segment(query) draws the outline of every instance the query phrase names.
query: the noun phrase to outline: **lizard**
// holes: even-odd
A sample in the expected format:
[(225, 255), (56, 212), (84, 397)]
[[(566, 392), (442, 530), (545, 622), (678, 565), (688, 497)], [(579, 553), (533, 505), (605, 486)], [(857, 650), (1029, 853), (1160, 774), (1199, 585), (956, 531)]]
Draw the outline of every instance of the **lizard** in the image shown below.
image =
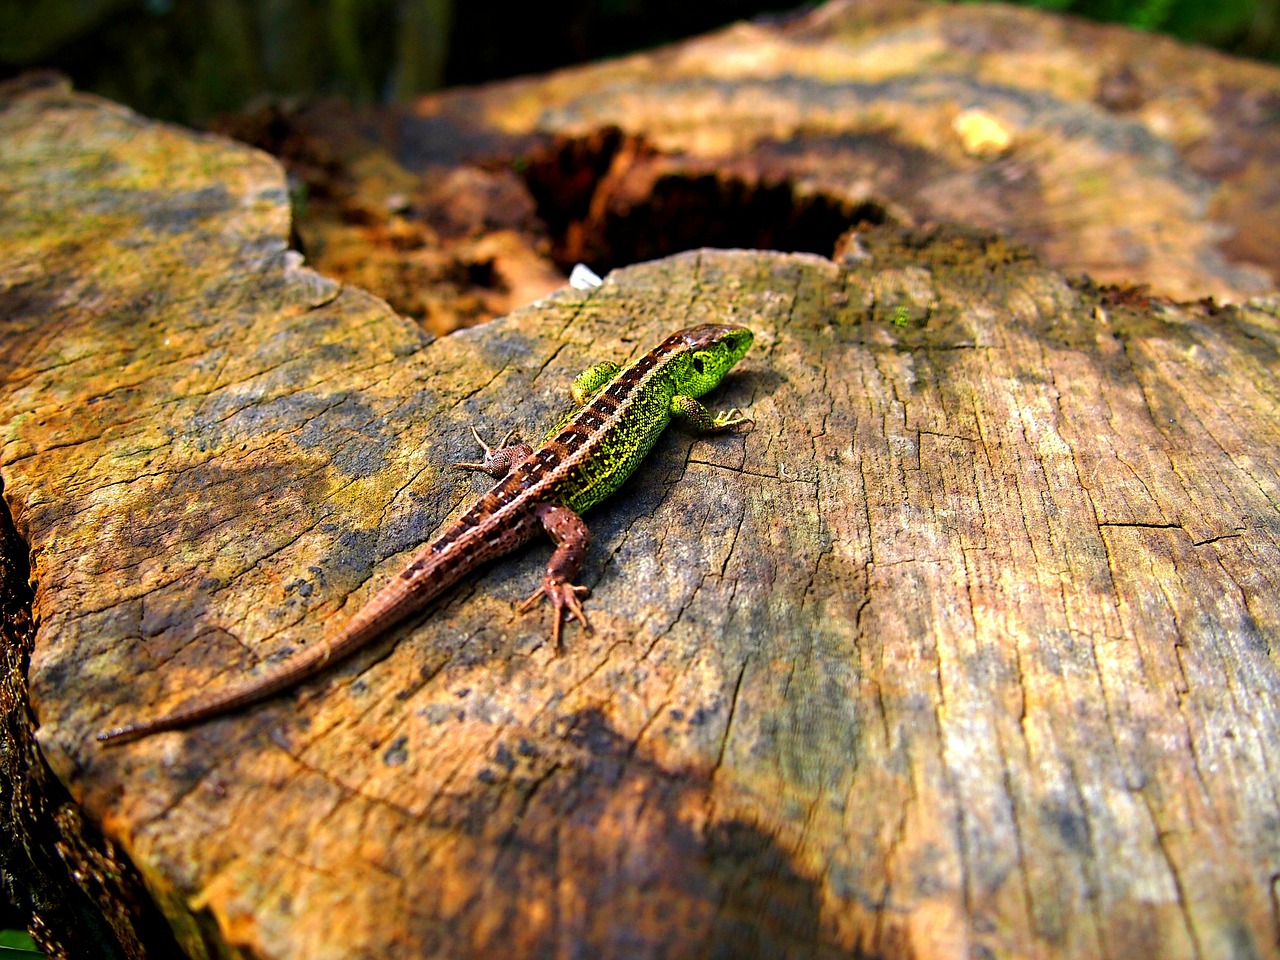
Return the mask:
[(716, 387), (753, 344), (752, 330), (734, 324), (705, 324), (678, 330), (624, 370), (610, 360), (591, 365), (573, 381), (570, 391), (575, 406), (536, 450), (511, 433), (492, 449), (471, 429), (485, 456), (482, 462), (453, 464), (457, 468), (488, 473), (498, 482), (465, 513), (419, 550), (406, 566), (361, 607), (331, 637), (259, 675), (247, 677), (221, 690), (194, 698), (155, 719), (137, 721), (99, 734), (97, 740), (108, 745), (127, 743), (159, 732), (184, 728), (253, 705), (311, 678), (328, 664), (347, 657), (443, 593), (481, 565), (515, 550), (543, 530), (555, 544), (540, 584), (518, 609), (525, 613), (542, 597), (553, 607), (552, 644), (560, 654), (562, 622), (576, 619), (588, 633), (592, 630), (580, 603), (589, 590), (575, 583), (591, 538), (580, 514), (608, 497), (631, 475), (674, 416), (701, 433), (718, 433), (752, 421), (736, 409), (713, 415), (696, 399)]

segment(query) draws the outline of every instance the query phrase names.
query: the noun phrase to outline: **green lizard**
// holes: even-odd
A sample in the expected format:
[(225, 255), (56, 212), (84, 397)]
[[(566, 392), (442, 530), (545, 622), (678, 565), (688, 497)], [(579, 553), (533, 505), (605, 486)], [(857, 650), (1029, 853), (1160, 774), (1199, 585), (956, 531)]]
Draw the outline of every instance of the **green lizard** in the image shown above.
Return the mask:
[(552, 431), (537, 450), (520, 441), (492, 449), (473, 431), (485, 454), (484, 462), (455, 464), (459, 468), (487, 472), (500, 480), (465, 514), (417, 553), (408, 566), (355, 613), (334, 635), (270, 671), (193, 700), (156, 719), (129, 724), (97, 736), (104, 743), (123, 743), (162, 731), (180, 728), (257, 703), (314, 675), (328, 663), (344, 658), (443, 592), (481, 564), (516, 549), (543, 529), (556, 545), (539, 587), (520, 607), (523, 612), (544, 596), (554, 608), (552, 642), (559, 653), (562, 622), (567, 615), (591, 631), (579, 600), (588, 590), (573, 582), (585, 557), (590, 533), (579, 515), (615, 492), (648, 452), (674, 415), (705, 434), (752, 422), (735, 409), (713, 416), (695, 399), (714, 388), (747, 351), (754, 339), (749, 328), (726, 324), (706, 324), (677, 331), (625, 370), (608, 361), (588, 367), (572, 384), (571, 393), (577, 409)]

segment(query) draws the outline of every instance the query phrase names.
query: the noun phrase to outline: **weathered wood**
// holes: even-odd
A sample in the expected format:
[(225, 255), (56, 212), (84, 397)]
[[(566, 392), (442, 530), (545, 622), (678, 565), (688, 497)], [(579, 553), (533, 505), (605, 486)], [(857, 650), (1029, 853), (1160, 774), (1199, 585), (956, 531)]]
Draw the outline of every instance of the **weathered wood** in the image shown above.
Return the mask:
[[(517, 158), (535, 195), (552, 192), (539, 207), (546, 218), (566, 215), (559, 259), (624, 263), (671, 253), (699, 238), (709, 245), (768, 245), (793, 241), (832, 215), (913, 224), (947, 221), (992, 228), (1024, 242), (1069, 276), (1084, 271), (1102, 283), (1142, 284), (1175, 299), (1246, 297), (1275, 291), (1280, 282), (1280, 196), (1273, 173), (1280, 165), (1280, 70), (1122, 27), (1100, 25), (1022, 7), (881, 0), (836, 0), (783, 23), (743, 24), (655, 51), (538, 77), (431, 95), (394, 126), (399, 159), (407, 166)], [(573, 150), (593, 158), (598, 176), (570, 164), (575, 180), (559, 169)], [(521, 157), (531, 139), (557, 137), (554, 147)], [(610, 127), (627, 135), (620, 145), (600, 141)], [(749, 235), (726, 243), (718, 234), (737, 230)], [(754, 223), (733, 224), (745, 209), (755, 214)]]
[(26, 667), (34, 642), (26, 547), (14, 529), (7, 510), (0, 510), (0, 892), (24, 915), (34, 919), (31, 932), (50, 960), (140, 960), (147, 957), (175, 957), (179, 952), (165, 921), (146, 897), (136, 873), (67, 794), (63, 786), (43, 762), (37, 748), (26, 695)]
[(534, 198), (514, 170), (474, 164), (437, 164), (426, 170), (409, 170), (388, 151), (400, 118), (391, 110), (386, 117), (333, 100), (315, 103), (268, 104), (250, 114), (223, 118), (214, 129), (271, 152), (287, 165), (295, 197), (294, 240), (321, 273), (382, 295), (402, 315), (413, 318), (427, 333), (442, 334), (498, 316), (548, 294), (566, 280), (550, 257), (550, 242), (536, 212)]
[[(865, 234), (839, 263), (815, 256), (703, 251), (619, 271), (591, 295), (567, 291), (479, 330), (432, 342), (374, 298), (301, 269), (284, 249), (288, 218), (282, 171), (261, 153), (138, 119), (100, 101), (45, 89), (0, 104), (0, 477), (18, 528), (31, 547), (38, 632), (29, 670), (43, 753), (81, 806), (130, 856), (193, 957), (849, 956), (1242, 957), (1276, 952), (1280, 602), (1280, 306), (1179, 306), (1072, 284), (1008, 242), (956, 232)], [(104, 752), (92, 735), (319, 637), (323, 622), (358, 605), (419, 541), (475, 495), (446, 465), (473, 454), (466, 426), (534, 431), (554, 420), (571, 377), (591, 359), (626, 360), (673, 326), (720, 317), (752, 325), (759, 344), (717, 399), (752, 411), (757, 429), (738, 438), (667, 437), (625, 493), (590, 517), (596, 539), (585, 573), (595, 634), (570, 631), (563, 657), (548, 650), (546, 617), (512, 612), (536, 581), (544, 550), (513, 558), (297, 696), (196, 728)]]
[(660, 50), (538, 77), (440, 93), (408, 109), (357, 113), (333, 103), (274, 107), (226, 122), (223, 128), (279, 155), (308, 193), (296, 224), (309, 256), (321, 271), (367, 287), (436, 334), (519, 306), (555, 286), (554, 271), (583, 260), (603, 269), (706, 245), (832, 252), (835, 239), (848, 224), (959, 222), (998, 230), (1027, 244), (1069, 276), (1086, 272), (1101, 283), (1141, 284), (1174, 299), (1239, 299), (1275, 291), (1280, 280), (1280, 70), (1121, 27), (1097, 25), (1029, 8), (889, 0), (836, 1), (788, 21), (739, 25)]

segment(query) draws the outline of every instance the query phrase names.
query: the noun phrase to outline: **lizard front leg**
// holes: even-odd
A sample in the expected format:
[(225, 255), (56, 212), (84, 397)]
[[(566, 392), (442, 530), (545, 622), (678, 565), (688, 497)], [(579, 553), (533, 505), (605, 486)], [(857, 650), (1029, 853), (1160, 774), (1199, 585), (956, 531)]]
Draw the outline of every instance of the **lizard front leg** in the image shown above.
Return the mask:
[[(453, 464), (454, 468), (485, 472), (498, 479), (504, 478), (514, 466), (530, 456), (533, 451), (531, 445), (518, 439), (515, 430), (510, 431), (503, 439), (496, 448), (492, 448), (485, 443), (473, 426), (471, 429), (474, 437), (481, 447), (485, 455), (484, 461), (479, 463), (467, 462)], [(514, 439), (516, 443), (508, 445)]]
[(690, 396), (681, 394), (672, 398), (671, 409), (673, 414), (697, 431), (703, 433), (718, 433), (742, 424), (752, 424), (753, 421), (736, 408), (713, 415), (697, 400)]
[(584, 405), (616, 376), (621, 371), (619, 365), (611, 361), (603, 361), (587, 368), (575, 378), (570, 388), (571, 397), (576, 405), (580, 407)]
[(571, 618), (576, 618), (587, 632), (593, 630), (582, 609), (579, 599), (589, 593), (589, 588), (572, 583), (581, 568), (590, 540), (589, 530), (579, 515), (567, 507), (553, 504), (539, 504), (534, 510), (534, 515), (557, 546), (545, 569), (541, 585), (519, 608), (522, 613), (531, 608), (538, 599), (545, 596), (554, 608), (552, 638), (557, 655), (561, 650), (561, 631), (565, 610)]

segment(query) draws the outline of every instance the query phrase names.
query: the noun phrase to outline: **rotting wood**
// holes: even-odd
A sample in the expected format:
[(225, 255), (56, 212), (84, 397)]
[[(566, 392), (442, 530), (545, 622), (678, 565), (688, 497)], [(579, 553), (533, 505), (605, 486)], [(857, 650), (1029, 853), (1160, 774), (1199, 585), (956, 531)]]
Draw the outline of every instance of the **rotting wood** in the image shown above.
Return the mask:
[(1098, 25), (1044, 11), (996, 5), (858, 0), (828, 4), (786, 21), (742, 24), (662, 49), (537, 77), (442, 92), (407, 108), (357, 112), (332, 102), (276, 105), (223, 121), (220, 128), (281, 156), (300, 188), (297, 233), (316, 268), (377, 293), (435, 334), (485, 319), (546, 294), (577, 260), (604, 269), (706, 245), (832, 253), (837, 237), (851, 225), (959, 222), (1000, 231), (1026, 244), (1067, 275), (1088, 274), (1101, 283), (1139, 285), (1174, 299), (1240, 299), (1276, 291), (1280, 275), (1280, 70), (1121, 27)]
[(515, 164), (546, 218), (569, 217), (554, 233), (560, 264), (622, 265), (700, 245), (774, 247), (830, 254), (839, 218), (917, 225), (948, 221), (994, 229), (1023, 242), (1067, 275), (1086, 273), (1102, 283), (1144, 285), (1172, 299), (1241, 298), (1275, 292), (1280, 283), (1280, 196), (1273, 173), (1280, 163), (1280, 70), (1139, 31), (1022, 7), (881, 0), (833, 0), (795, 18), (738, 25), (657, 50), (535, 77), (434, 94), (383, 125), (400, 164), (428, 171), (435, 164)]
[[(100, 101), (49, 88), (8, 96), (0, 115), (0, 368), (0, 467), (6, 502), (32, 551), (38, 633), (29, 671), (43, 754), (81, 807), (129, 855), (192, 956), (534, 957), (577, 950), (604, 957), (733, 956), (1265, 956), (1276, 949), (1277, 772), (1268, 755), (1280, 732), (1279, 304), (1180, 306), (1069, 282), (1008, 241), (954, 230), (865, 233), (838, 263), (815, 256), (703, 251), (617, 271), (594, 293), (565, 291), (480, 330), (432, 342), (372, 297), (312, 275), (284, 250), (288, 216), (282, 171), (261, 153), (149, 122)], [(546, 621), (512, 611), (537, 580), (542, 552), (516, 557), (302, 692), (234, 717), (105, 752), (92, 735), (319, 636), (322, 622), (361, 602), (418, 541), (476, 495), (446, 464), (472, 456), (468, 425), (533, 432), (553, 421), (571, 377), (590, 360), (628, 358), (675, 325), (731, 318), (755, 328), (759, 344), (718, 398), (755, 416), (756, 430), (735, 438), (667, 437), (622, 496), (589, 517), (596, 538), (586, 571), (595, 634), (573, 630), (559, 659), (545, 645)]]

